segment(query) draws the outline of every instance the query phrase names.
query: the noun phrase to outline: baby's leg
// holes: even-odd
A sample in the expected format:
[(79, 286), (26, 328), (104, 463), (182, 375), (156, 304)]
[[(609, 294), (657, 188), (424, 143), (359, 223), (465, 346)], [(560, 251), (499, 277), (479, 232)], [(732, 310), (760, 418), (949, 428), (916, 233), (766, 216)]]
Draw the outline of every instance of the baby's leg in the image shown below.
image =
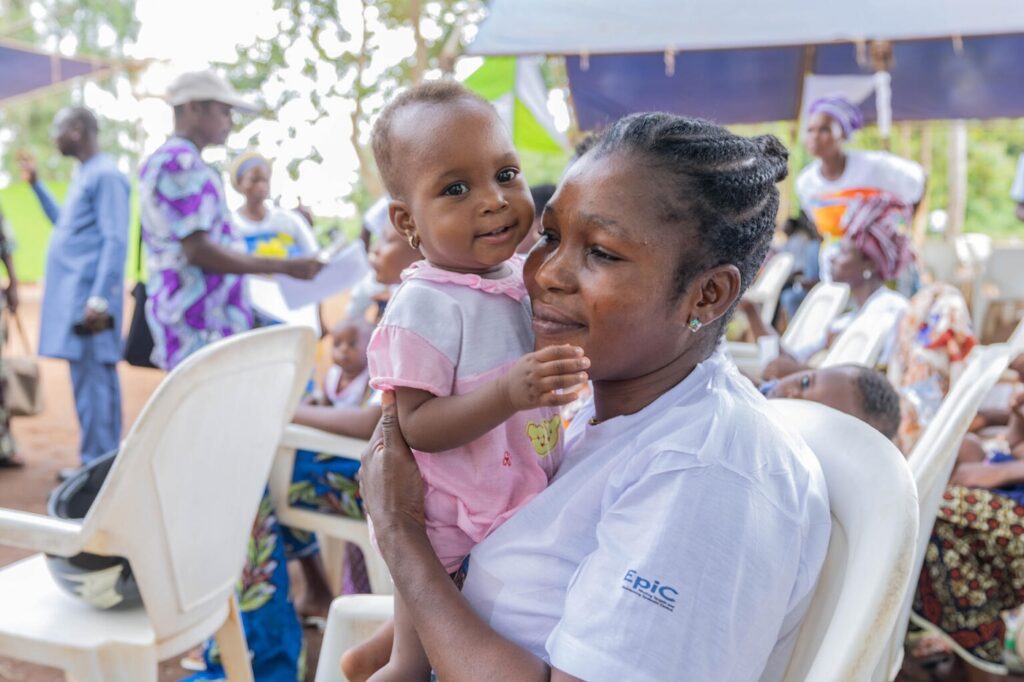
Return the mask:
[(370, 677), (370, 682), (412, 682), (418, 680), (427, 681), (430, 677), (431, 667), (417, 635), (413, 622), (397, 590), (394, 596), (394, 638), (390, 660), (384, 667)]
[(345, 678), (351, 682), (364, 682), (388, 663), (391, 654), (395, 632), (394, 619), (389, 619), (379, 627), (369, 639), (347, 651), (342, 656), (340, 664)]

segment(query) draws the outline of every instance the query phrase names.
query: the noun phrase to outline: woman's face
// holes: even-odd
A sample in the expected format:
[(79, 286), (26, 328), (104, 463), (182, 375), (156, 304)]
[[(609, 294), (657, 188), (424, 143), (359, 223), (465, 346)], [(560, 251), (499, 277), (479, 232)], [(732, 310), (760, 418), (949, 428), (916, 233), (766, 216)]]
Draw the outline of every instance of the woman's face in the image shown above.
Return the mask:
[(861, 250), (848, 241), (843, 241), (832, 263), (832, 277), (834, 281), (852, 286), (865, 281), (864, 271), (875, 272), (875, 264), (865, 256)]
[(368, 255), (368, 260), (375, 273), (377, 281), (382, 284), (396, 284), (400, 282), (400, 275), (403, 270), (422, 258), (418, 250), (412, 248), (408, 243), (394, 228), (389, 225), (385, 229), (381, 237), (374, 242)]
[(675, 297), (675, 276), (683, 255), (681, 251), (692, 230), (659, 219), (663, 186), (652, 172), (642, 172), (639, 159), (618, 153), (599, 158), (585, 157), (572, 166), (545, 211), (542, 222), (543, 235), (527, 259), (524, 274), (533, 306), (536, 347), (567, 343), (580, 346), (592, 363), (588, 373), (593, 380), (621, 380), (644, 376), (658, 370), (690, 348), (697, 336), (686, 329), (689, 310), (683, 310), (685, 297)]
[(270, 173), (268, 168), (261, 163), (259, 163), (246, 171), (238, 183), (240, 190), (249, 202), (257, 203), (261, 203), (265, 201), (269, 195), (269, 189)]
[(842, 146), (842, 137), (836, 134), (839, 127), (831, 116), (822, 112), (818, 112), (809, 117), (806, 125), (804, 139), (805, 145), (809, 153), (816, 158), (831, 156), (840, 151)]

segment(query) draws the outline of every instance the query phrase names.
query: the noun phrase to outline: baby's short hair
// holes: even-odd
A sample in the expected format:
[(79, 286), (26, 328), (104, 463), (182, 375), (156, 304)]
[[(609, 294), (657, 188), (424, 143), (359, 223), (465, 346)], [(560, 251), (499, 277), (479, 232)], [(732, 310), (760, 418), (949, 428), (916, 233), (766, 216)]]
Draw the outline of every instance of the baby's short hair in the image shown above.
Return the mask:
[(857, 373), (857, 386), (861, 396), (861, 406), (866, 418), (867, 422), (891, 440), (897, 435), (901, 420), (901, 413), (899, 395), (885, 375), (879, 371), (872, 368), (860, 366), (852, 366)]
[(378, 169), (386, 189), (392, 197), (400, 196), (402, 190), (400, 176), (394, 163), (393, 148), (394, 142), (392, 129), (398, 113), (405, 108), (418, 104), (445, 104), (460, 101), (469, 101), (491, 106), (486, 100), (454, 80), (442, 79), (423, 83), (405, 90), (389, 102), (381, 111), (372, 131), (372, 149)]

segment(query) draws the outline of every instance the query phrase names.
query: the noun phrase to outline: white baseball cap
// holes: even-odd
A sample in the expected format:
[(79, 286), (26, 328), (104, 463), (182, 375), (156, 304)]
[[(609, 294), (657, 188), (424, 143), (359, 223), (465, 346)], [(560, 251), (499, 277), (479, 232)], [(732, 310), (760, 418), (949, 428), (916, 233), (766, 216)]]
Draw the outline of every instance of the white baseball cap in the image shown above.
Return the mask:
[(246, 100), (220, 75), (210, 70), (182, 73), (168, 87), (165, 99), (172, 107), (195, 101), (214, 101), (229, 105), (233, 108), (244, 112), (255, 113), (260, 109), (254, 104)]

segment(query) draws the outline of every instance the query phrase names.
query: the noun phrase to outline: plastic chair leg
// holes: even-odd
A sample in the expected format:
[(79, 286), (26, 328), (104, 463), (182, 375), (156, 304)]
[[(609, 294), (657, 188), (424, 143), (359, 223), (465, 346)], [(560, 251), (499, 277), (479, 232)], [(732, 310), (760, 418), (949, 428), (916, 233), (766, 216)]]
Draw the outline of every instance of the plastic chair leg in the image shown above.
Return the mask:
[(246, 639), (240, 617), (237, 599), (233, 596), (230, 600), (228, 617), (220, 628), (215, 634), (215, 639), (220, 650), (222, 663), (228, 679), (232, 682), (253, 682), (253, 674)]
[(329, 535), (318, 533), (317, 536), (328, 585), (334, 595), (341, 595), (343, 588), (345, 561), (345, 549), (346, 541)]

